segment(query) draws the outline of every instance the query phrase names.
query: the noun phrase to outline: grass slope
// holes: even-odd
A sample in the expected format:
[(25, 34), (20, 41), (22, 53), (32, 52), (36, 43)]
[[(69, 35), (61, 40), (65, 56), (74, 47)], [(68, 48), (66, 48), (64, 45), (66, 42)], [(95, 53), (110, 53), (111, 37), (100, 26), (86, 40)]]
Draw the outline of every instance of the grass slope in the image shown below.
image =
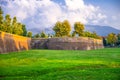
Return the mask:
[(18, 52), (13, 52), (9, 54), (0, 54), (0, 79), (3, 80), (120, 80), (120, 48), (109, 48), (105, 49), (96, 50), (84, 51), (77, 51), (69, 50), (71, 51), (65, 50), (34, 50)]

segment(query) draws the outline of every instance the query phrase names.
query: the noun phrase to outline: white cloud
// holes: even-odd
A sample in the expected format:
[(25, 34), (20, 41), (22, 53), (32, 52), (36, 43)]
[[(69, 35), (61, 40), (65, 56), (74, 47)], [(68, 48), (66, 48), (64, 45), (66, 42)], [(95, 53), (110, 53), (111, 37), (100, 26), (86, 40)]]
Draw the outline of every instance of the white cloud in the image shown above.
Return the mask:
[(107, 17), (101, 13), (99, 7), (95, 6), (88, 4), (90, 5), (86, 5), (84, 2), (84, 0), (65, 0), (65, 5), (61, 5), (53, 1), (49, 0), (15, 0), (13, 1), (7, 1), (9, 2), (7, 6), (4, 6), (4, 8), (7, 12), (8, 13), (13, 16), (17, 16), (19, 21), (20, 21), (26, 24), (28, 29), (37, 28), (35, 29), (40, 29), (45, 30), (43, 29), (48, 28), (54, 25), (56, 21), (60, 20), (61, 21), (65, 20), (63, 19), (68, 19), (72, 24), (72, 26), (74, 22), (79, 21), (80, 21), (85, 24), (94, 23), (94, 24), (99, 23), (99, 21), (104, 19)]
[(80, 9), (84, 9), (85, 6), (83, 0), (65, 0), (66, 6), (67, 6), (69, 10), (75, 10)]

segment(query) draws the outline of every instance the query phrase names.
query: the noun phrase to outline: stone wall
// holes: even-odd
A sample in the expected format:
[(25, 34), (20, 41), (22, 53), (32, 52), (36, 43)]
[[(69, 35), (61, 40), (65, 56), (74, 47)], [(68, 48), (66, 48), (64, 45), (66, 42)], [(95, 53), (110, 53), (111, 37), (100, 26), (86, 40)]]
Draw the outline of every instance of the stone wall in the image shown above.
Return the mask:
[(32, 39), (20, 36), (7, 33), (3, 32), (0, 31), (0, 53), (4, 53), (16, 51), (27, 50), (29, 50), (31, 46), (30, 47), (31, 40)]
[(47, 49), (62, 50), (88, 50), (97, 49), (104, 48), (102, 40), (98, 39), (89, 38), (85, 37), (79, 37), (77, 38), (73, 37), (75, 38), (65, 37), (63, 38), (56, 38), (42, 39), (32, 39), (32, 42), (31, 47), (34, 49)]
[(3, 32), (0, 32), (0, 53), (14, 52), (15, 51), (28, 50), (32, 48), (33, 49), (46, 49), (61, 50), (86, 50), (97, 49), (104, 48), (102, 40), (98, 39), (89, 38), (85, 37), (77, 37), (71, 38), (73, 37), (56, 38), (42, 39), (44, 38), (40, 39), (33, 39), (20, 36), (7, 33)]

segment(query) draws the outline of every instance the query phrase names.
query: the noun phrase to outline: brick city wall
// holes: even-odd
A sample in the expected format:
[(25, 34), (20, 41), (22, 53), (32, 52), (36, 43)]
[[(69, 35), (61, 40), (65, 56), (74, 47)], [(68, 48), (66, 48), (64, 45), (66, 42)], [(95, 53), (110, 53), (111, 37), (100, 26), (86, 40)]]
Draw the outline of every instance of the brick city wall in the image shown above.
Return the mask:
[(102, 40), (98, 39), (89, 38), (87, 37), (76, 37), (78, 38), (74, 37), (75, 38), (69, 37), (66, 37), (62, 38), (56, 38), (42, 39), (32, 39), (31, 46), (33, 49), (46, 49), (61, 50), (88, 50), (97, 49), (104, 48)]
[(68, 37), (60, 38), (56, 38), (42, 39), (44, 38), (33, 39), (25, 37), (20, 36), (7, 33), (3, 32), (0, 31), (0, 53), (14, 52), (15, 51), (28, 50), (32, 48), (33, 49), (45, 49), (60, 50), (88, 50), (97, 49), (104, 48), (102, 40), (98, 39), (96, 39), (85, 37)]
[(30, 47), (31, 40), (32, 39), (20, 36), (7, 33), (3, 32), (0, 31), (0, 53), (4, 53), (18, 51), (25, 50), (29, 50), (31, 46)]

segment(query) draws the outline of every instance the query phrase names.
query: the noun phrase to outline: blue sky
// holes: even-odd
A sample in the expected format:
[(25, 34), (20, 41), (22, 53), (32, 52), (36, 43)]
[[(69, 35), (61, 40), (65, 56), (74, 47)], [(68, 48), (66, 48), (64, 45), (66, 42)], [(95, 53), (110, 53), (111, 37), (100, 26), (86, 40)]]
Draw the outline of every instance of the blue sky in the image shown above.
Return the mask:
[[(48, 29), (52, 29), (52, 28), (56, 22), (57, 21), (62, 21), (66, 19), (70, 21), (72, 27), (74, 23), (74, 22), (79, 21), (85, 24), (98, 25), (110, 26), (116, 28), (116, 29), (120, 29), (120, 12), (119, 8), (120, 0), (0, 0), (0, 4), (2, 7), (5, 14), (9, 14), (12, 16), (10, 17), (17, 16), (18, 21), (22, 22), (22, 23), (26, 24), (28, 30), (33, 30), (33, 29), (37, 31)], [(7, 4), (7, 5), (4, 4), (8, 3)]]

